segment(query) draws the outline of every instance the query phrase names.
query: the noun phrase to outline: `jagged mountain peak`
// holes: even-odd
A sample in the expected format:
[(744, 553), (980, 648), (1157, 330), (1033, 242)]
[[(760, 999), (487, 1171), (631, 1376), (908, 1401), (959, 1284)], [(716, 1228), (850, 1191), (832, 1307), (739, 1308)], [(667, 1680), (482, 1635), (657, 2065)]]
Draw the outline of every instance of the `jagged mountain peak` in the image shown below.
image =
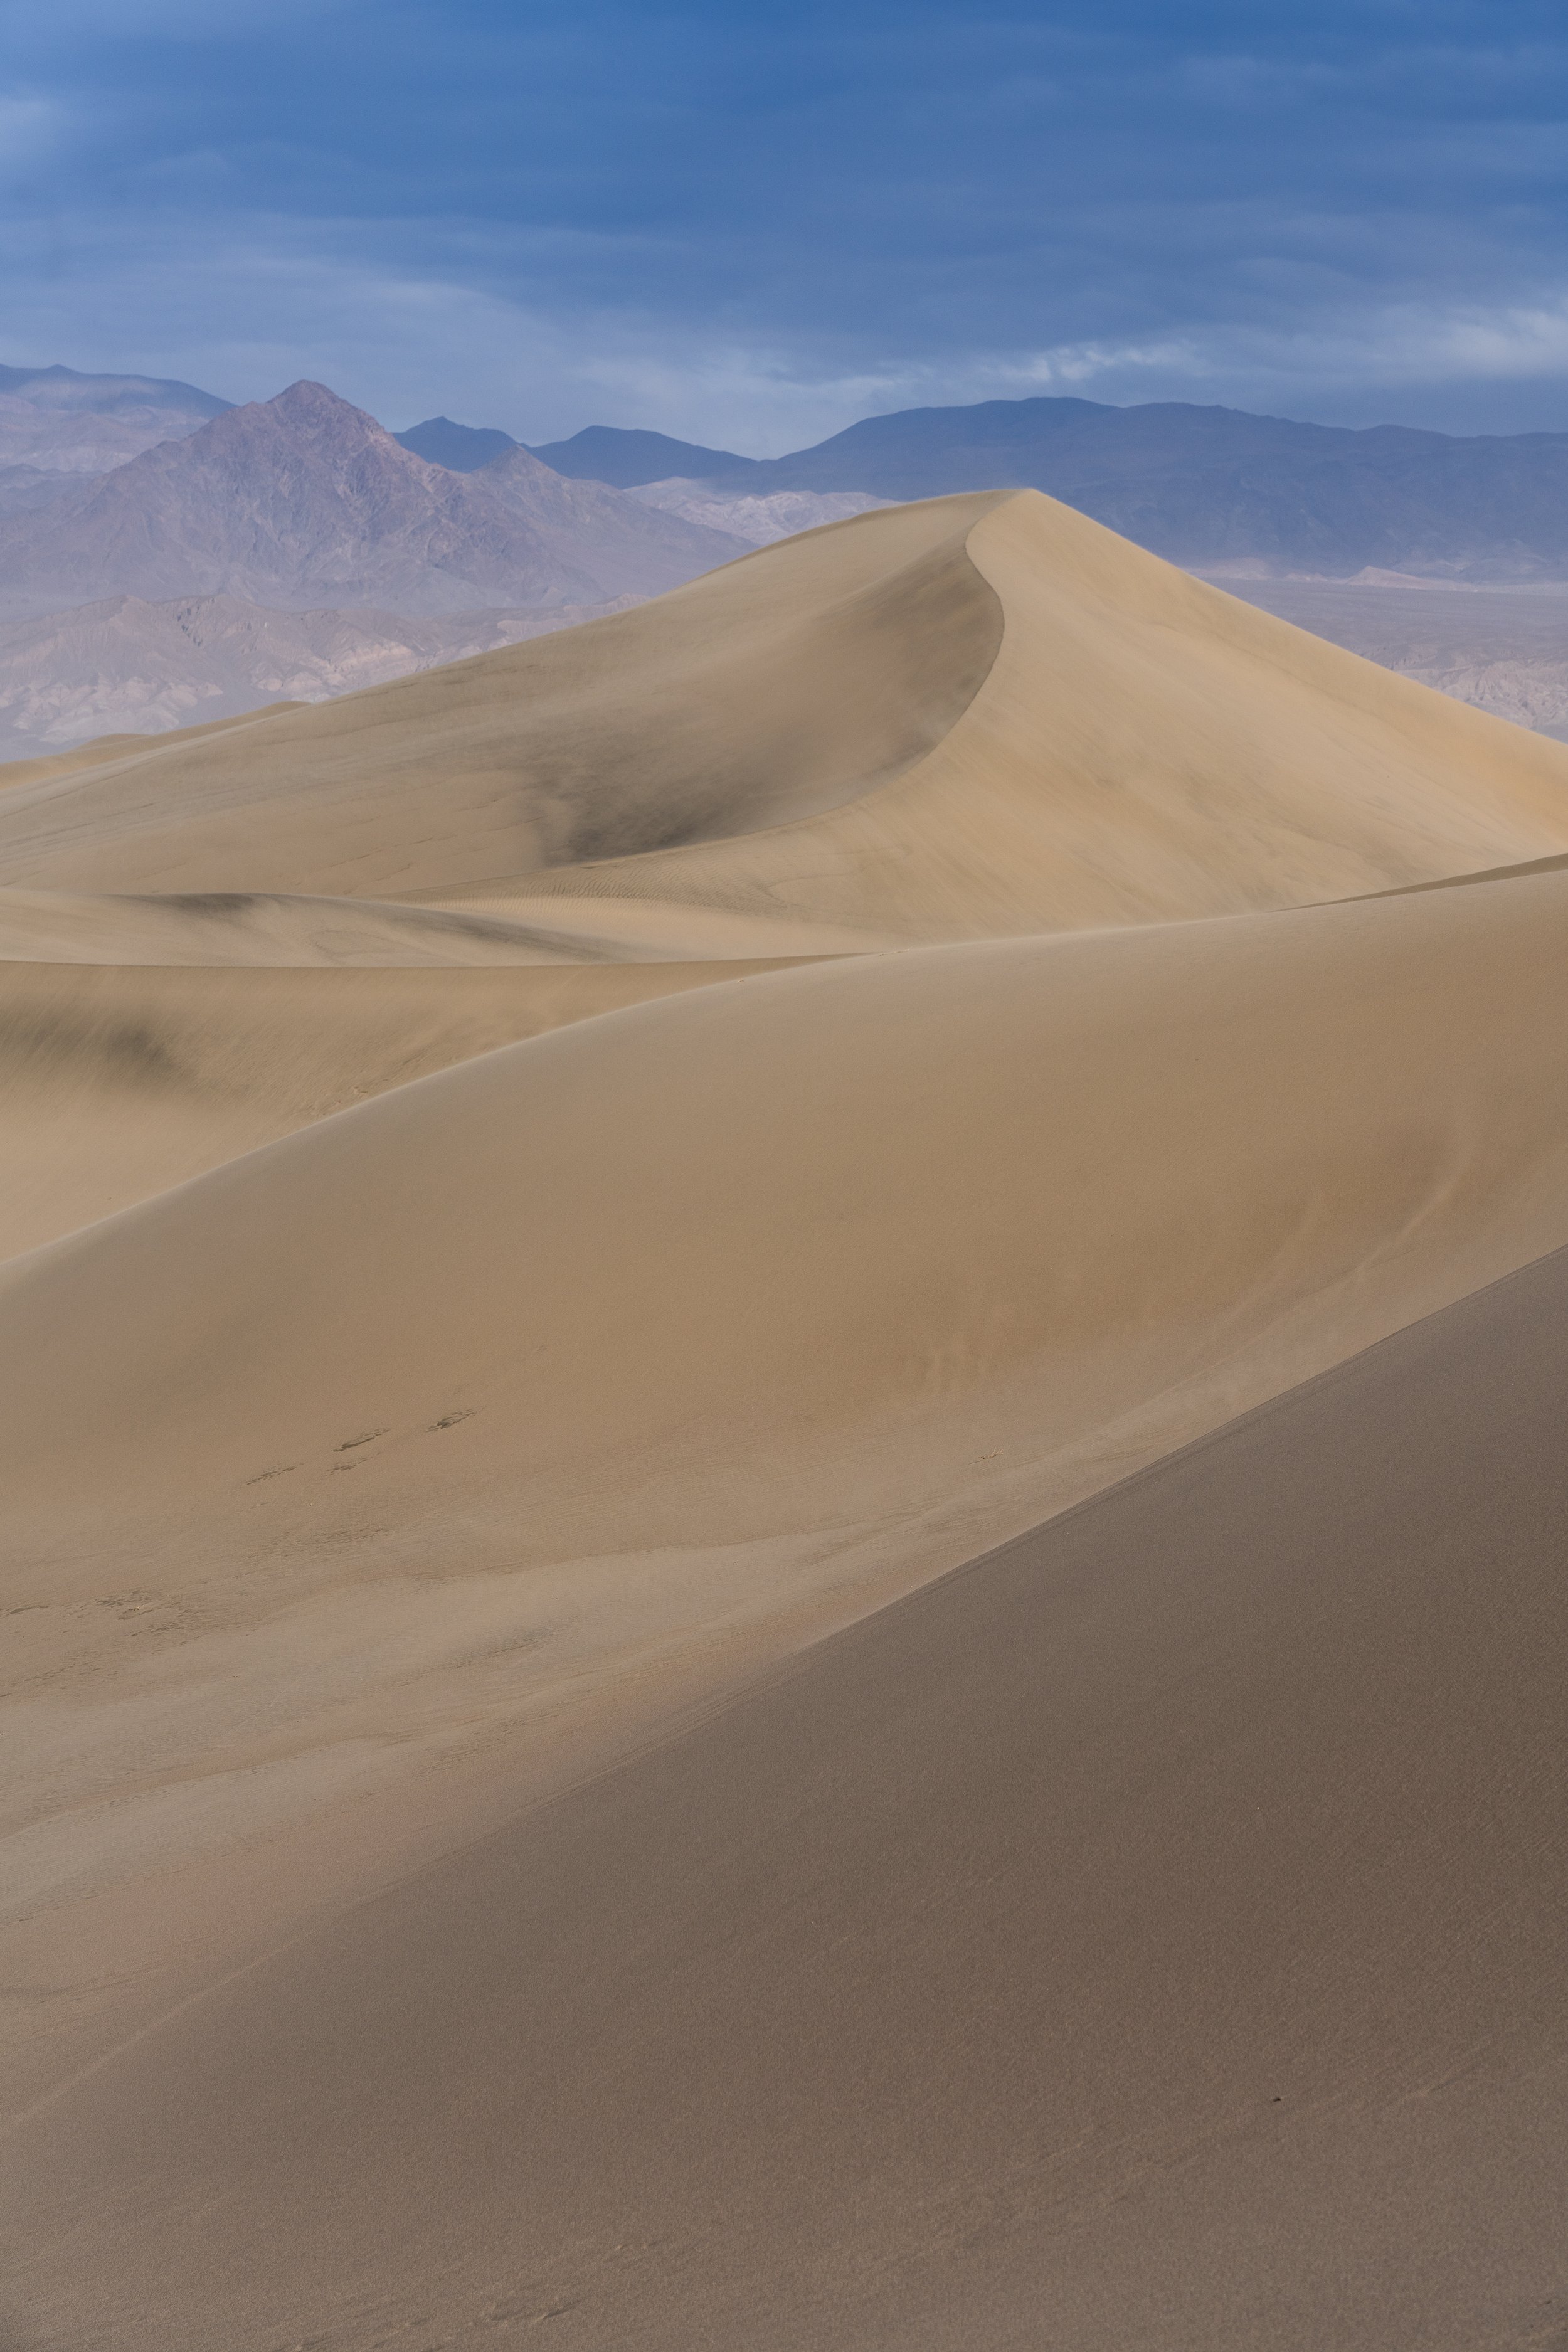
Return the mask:
[(257, 425), (278, 425), (319, 436), (343, 436), (401, 446), (373, 415), (318, 381), (301, 378), (267, 401), (247, 404), (227, 412), (225, 418), (213, 421), (226, 425), (230, 432), (253, 428)]
[(660, 592), (745, 551), (744, 543), (594, 484), (569, 483), (519, 448), (474, 476), (456, 475), (405, 448), (369, 414), (318, 382), (301, 379), (270, 400), (233, 408), (181, 441), (161, 443), (63, 502), (0, 523), (0, 578), (9, 583), (8, 609), (43, 612), (127, 593), (152, 600), (224, 593), (277, 608), (371, 606), (415, 614), (454, 613), (477, 607), (590, 604)]

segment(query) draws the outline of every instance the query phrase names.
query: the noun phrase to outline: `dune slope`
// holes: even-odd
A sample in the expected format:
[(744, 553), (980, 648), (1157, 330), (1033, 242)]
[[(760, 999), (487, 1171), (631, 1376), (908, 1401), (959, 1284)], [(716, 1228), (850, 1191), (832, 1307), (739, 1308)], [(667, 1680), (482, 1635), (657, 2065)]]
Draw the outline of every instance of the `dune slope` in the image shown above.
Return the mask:
[(1322, 2344), (1469, 2352), (1554, 2342), (1568, 2286), (1563, 2123), (1568, 2082), (1568, 1761), (1560, 1697), (1568, 1649), (1559, 1402), (1568, 1370), (1568, 1263), (1559, 1257), (1440, 1317), (828, 1644), (727, 1711), (214, 1989), (23, 2123), (8, 2172), (11, 2341), (83, 2352), (259, 2352), (287, 2340), (352, 2352), (397, 2340), (616, 2346), (932, 2352), (1061, 2341), (1082, 2352), (1316, 2352)]
[(169, 742), (29, 784), (0, 800), (0, 881), (63, 889), (222, 890), (665, 903), (685, 911), (689, 955), (715, 914), (831, 924), (879, 944), (1203, 916), (1391, 887), (1568, 850), (1568, 750), (1465, 709), (1189, 578), (1037, 492), (957, 498), (865, 516), (772, 548), (640, 610), (320, 707), (266, 716), (220, 737)]
[[(1540, 2347), (1561, 2327), (1561, 1514), (1553, 1481), (1568, 1249), (1568, 756), (1234, 603), (1032, 493), (873, 513), (781, 545), (634, 613), (324, 706), (35, 765), (0, 792), (0, 2100), (17, 2121), (0, 2342), (124, 2352), (498, 2342), (868, 2347)], [(886, 1605), (1352, 1357), (1353, 1369), (890, 1613)], [(1408, 1328), (1531, 1265), (1522, 1286)]]
[(115, 1988), (115, 1946), (73, 1927), (71, 1906), (305, 1815), (616, 1694), (682, 1650), (710, 1675), (916, 1581), (1568, 1237), (1568, 1076), (1556, 1044), (1568, 898), (1552, 877), (1284, 916), (848, 960), (700, 988), (488, 1054), (315, 1125), (10, 1265), (0, 1276), (0, 1436), (15, 1657), (36, 1696), (13, 1709), (7, 1879), (19, 1929), (59, 1940), (43, 1972)]
[(27, 961), (0, 971), (0, 1259), (37, 1246), (358, 1102), (498, 1047), (608, 1010), (770, 966), (551, 961), (499, 969), (202, 969), (193, 959), (168, 969)]
[[(1568, 749), (1468, 709), (1225, 595), (1038, 494), (1025, 491), (986, 509), (968, 532), (968, 556), (996, 593), (1007, 625), (984, 685), (928, 758), (888, 787), (793, 828), (551, 875), (539, 886), (558, 896), (626, 896), (808, 916), (912, 940), (1200, 917), (1361, 893), (1568, 848)], [(871, 533), (885, 519), (873, 514), (845, 529)]]
[(899, 772), (938, 740), (985, 677), (1001, 631), (995, 598), (963, 553), (967, 526), (990, 501), (972, 498), (896, 514), (874, 539), (832, 528), (740, 562), (645, 607), (304, 709), (261, 716), (216, 742), (179, 738), (5, 795), (0, 818), (0, 880), (82, 889), (273, 890), (382, 897), (777, 823), (853, 795)]
[(0, 890), (0, 961), (128, 967), (459, 967), (502, 964), (572, 964), (655, 960), (658, 952), (640, 943), (635, 955), (615, 937), (596, 938), (582, 930), (542, 924), (384, 901), (266, 893), (79, 893)]
[[(494, 1413), (492, 1470), (509, 1486), (526, 1471), (536, 1545), (551, 1486), (623, 1466), (595, 1507), (626, 1486), (646, 1541), (658, 1515), (639, 1456), (678, 1443), (713, 1484), (716, 1444), (746, 1447), (758, 1473), (795, 1424), (822, 1433), (996, 1414), (1020, 1381), (1037, 1433), (1055, 1381), (1067, 1430), (1097, 1425), (1305, 1307), (1354, 1317), (1384, 1285), (1489, 1276), (1499, 1248), (1526, 1259), (1552, 1240), (1564, 1110), (1554, 1039), (1568, 877), (1548, 877), (1234, 921), (829, 962), (673, 996), (466, 1064), (217, 1171), (201, 1183), (13, 1267), (0, 1292), (16, 1382), (4, 1389), (8, 1492), (54, 1520), (62, 1472), (84, 1504), (98, 1484), (127, 1516), (174, 1495), (216, 1508), (278, 1454), (328, 1461), (339, 1421), (389, 1430), (369, 1469), (397, 1485), (405, 1446), (458, 1391)], [(51, 1402), (53, 1380), (70, 1382), (68, 1427)]]

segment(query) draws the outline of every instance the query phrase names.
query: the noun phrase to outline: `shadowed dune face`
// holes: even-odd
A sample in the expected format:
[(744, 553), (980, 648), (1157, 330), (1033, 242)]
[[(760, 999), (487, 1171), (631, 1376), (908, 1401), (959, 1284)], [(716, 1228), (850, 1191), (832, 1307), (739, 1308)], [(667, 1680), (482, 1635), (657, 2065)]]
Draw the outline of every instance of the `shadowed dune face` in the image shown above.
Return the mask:
[[(888, 788), (781, 832), (542, 877), (537, 887), (559, 898), (618, 896), (811, 917), (909, 941), (1198, 918), (1352, 895), (1568, 849), (1568, 748), (1524, 733), (1288, 626), (1152, 558), (1079, 515), (1034, 493), (1018, 493), (978, 517), (968, 537), (969, 557), (997, 593), (1007, 625), (985, 684), (931, 753)], [(875, 530), (875, 514), (844, 529)]]
[(1568, 750), (1464, 709), (1190, 579), (1037, 492), (952, 499), (867, 515), (745, 560), (637, 611), (315, 707), (41, 776), (0, 801), (0, 882), (63, 890), (239, 891), (536, 901), (654, 902), (686, 910), (685, 954), (702, 956), (713, 919), (829, 925), (870, 945), (1195, 917), (1374, 890), (1568, 851)]
[(9, 2171), (16, 2343), (95, 2352), (260, 2352), (300, 2340), (346, 2352), (408, 2339), (595, 2347), (908, 2352), (1063, 2342), (1081, 2352), (1316, 2352), (1323, 2344), (1443, 2352), (1553, 2343), (1568, 2286), (1561, 2150), (1568, 2068), (1568, 1767), (1561, 1696), (1568, 1653), (1559, 1462), (1568, 1352), (1568, 1268), (1562, 1257), (1463, 1306), (826, 1645), (694, 1732), (544, 1808), (213, 1990), (25, 2122)]
[[(372, 1756), (390, 1781), (586, 1697), (606, 1704), (691, 1642), (712, 1662), (844, 1614), (943, 1567), (1568, 1237), (1568, 1073), (1557, 1043), (1568, 921), (1563, 877), (1269, 918), (851, 960), (703, 987), (488, 1055), (330, 1119), (10, 1265), (0, 1283), (0, 1451), (16, 1642), (46, 1697), (18, 1716), (10, 1802), (54, 1818), (15, 1858), (16, 1913), (171, 1870), (212, 1841), (352, 1796)], [(98, 1799), (106, 1752), (119, 1757), (112, 1808)], [(273, 975), (361, 983), (418, 975)]]
[(764, 569), (748, 559), (636, 611), (305, 709), (264, 715), (216, 740), (172, 739), (89, 771), (78, 759), (58, 782), (37, 781), (6, 798), (0, 818), (0, 881), (77, 889), (256, 890), (386, 896), (774, 825), (875, 788), (925, 754), (966, 705), (989, 670), (1003, 625), (995, 596), (965, 556), (967, 529), (993, 499), (942, 500), (889, 516), (889, 530), (869, 541), (835, 526), (770, 551)]
[[(10, 1704), (0, 1729), (0, 2074), (26, 2120), (0, 2338), (101, 2352), (518, 2340), (547, 2317), (563, 2344), (796, 2347), (1457, 2352), (1549, 2343), (1561, 2279), (1561, 1780), (1544, 1727), (1559, 1666), (1561, 1269), (1095, 1505), (1016, 1556), (889, 1616), (880, 1605), (1568, 1242), (1568, 751), (1375, 671), (1025, 493), (881, 512), (788, 543), (620, 617), (325, 706), (35, 767), (0, 795), (0, 1463)], [(799, 1650), (800, 1675), (674, 1748), (670, 1724)]]

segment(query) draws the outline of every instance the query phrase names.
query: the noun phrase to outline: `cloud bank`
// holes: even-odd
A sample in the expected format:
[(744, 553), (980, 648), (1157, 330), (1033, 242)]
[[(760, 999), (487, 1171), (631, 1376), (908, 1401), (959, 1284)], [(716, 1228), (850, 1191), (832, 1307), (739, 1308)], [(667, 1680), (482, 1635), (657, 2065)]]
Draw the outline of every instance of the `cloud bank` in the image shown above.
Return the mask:
[(1568, 29), (1557, 5), (1358, 0), (1354, 6), (1157, 5), (757, 7), (411, 0), (61, 1), (46, 12), (5, 3), (0, 114), (2, 358), (181, 373), (232, 398), (264, 396), (301, 373), (322, 377), (396, 425), (438, 408), (539, 441), (594, 421), (647, 425), (761, 454), (801, 444), (875, 409), (1055, 389), (1110, 400), (1195, 398), (1356, 424), (1389, 418), (1464, 430), (1568, 428)]

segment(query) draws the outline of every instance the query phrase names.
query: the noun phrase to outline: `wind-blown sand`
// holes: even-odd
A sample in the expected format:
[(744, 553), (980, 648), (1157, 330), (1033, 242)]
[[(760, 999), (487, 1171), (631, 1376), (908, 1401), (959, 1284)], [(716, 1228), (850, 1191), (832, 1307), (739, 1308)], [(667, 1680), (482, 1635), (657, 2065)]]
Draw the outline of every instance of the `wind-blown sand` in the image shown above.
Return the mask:
[[(148, 2347), (522, 2339), (540, 2315), (583, 2344), (1507, 2344), (1548, 2341), (1562, 2148), (1544, 2083), (1562, 1856), (1545, 1766), (1560, 1507), (1548, 1469), (1563, 1331), (1560, 1270), (1419, 1323), (1568, 1244), (1568, 751), (1452, 705), (1193, 583), (1032, 493), (877, 513), (770, 551), (633, 614), (362, 696), (32, 781), (0, 799), (0, 996), (14, 1118), (0, 1147), (0, 1444), (16, 1693), (6, 1760), (8, 2077), (21, 2108), (15, 2341)], [(1109, 1495), (1118, 1479), (1337, 1365), (1342, 1375)], [(647, 831), (663, 807), (681, 841), (584, 866), (538, 850)], [(660, 1733), (794, 1654), (793, 1674), (671, 1748)], [(882, 1605), (1043, 1522), (1020, 1551), (886, 1612)]]

